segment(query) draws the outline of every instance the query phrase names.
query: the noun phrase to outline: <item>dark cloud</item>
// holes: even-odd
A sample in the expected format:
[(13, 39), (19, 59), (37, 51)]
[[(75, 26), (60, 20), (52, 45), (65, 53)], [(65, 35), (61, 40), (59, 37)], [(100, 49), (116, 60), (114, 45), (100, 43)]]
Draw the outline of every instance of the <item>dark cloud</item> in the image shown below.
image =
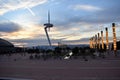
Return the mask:
[(116, 1), (112, 0), (108, 0), (108, 4), (110, 1), (110, 4), (108, 5), (103, 6), (102, 8), (103, 9), (89, 14), (87, 14), (83, 16), (80, 15), (79, 10), (78, 13), (75, 13), (79, 15), (75, 16), (73, 15), (67, 18), (65, 15), (62, 19), (60, 19), (58, 23), (55, 24), (59, 26), (61, 26), (59, 27), (64, 26), (63, 28), (67, 28), (65, 27), (70, 28), (74, 26), (69, 24), (72, 23), (73, 23), (77, 24), (81, 22), (87, 23), (90, 24), (94, 24), (92, 25), (96, 24), (100, 25), (98, 24), (106, 24), (114, 22), (120, 22), (120, 4), (119, 6), (120, 0), (114, 0)]
[(20, 27), (21, 26), (17, 24), (12, 22), (1, 22), (0, 25), (0, 32), (9, 32), (7, 33), (12, 32), (13, 32), (17, 31), (21, 29)]
[(107, 8), (104, 10), (96, 13), (92, 15), (89, 15), (85, 17), (82, 17), (80, 21), (83, 21), (88, 23), (97, 24), (103, 24), (115, 22), (119, 22), (120, 20), (120, 16), (119, 18), (120, 14), (120, 10), (119, 12), (120, 8), (120, 5), (119, 7), (117, 6), (112, 6), (114, 7)]
[(102, 11), (97, 12), (91, 15), (87, 15), (83, 17), (78, 16), (78, 17), (71, 18), (69, 21), (71, 24), (71, 22), (78, 23), (79, 22), (83, 22), (91, 24), (103, 24), (115, 22), (119, 22), (120, 20), (120, 16), (119, 18), (120, 14), (120, 7), (111, 7), (113, 8), (109, 8)]

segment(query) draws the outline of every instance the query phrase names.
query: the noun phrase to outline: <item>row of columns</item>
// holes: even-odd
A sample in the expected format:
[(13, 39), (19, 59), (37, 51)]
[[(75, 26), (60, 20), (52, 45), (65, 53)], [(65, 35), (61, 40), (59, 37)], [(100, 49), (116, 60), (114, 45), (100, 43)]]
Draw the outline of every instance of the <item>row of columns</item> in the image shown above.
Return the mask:
[[(104, 40), (103, 31), (101, 31), (101, 35), (100, 37), (100, 33), (99, 33), (94, 36), (90, 38), (90, 48), (95, 49), (100, 49), (104, 50), (105, 48), (104, 44)], [(115, 23), (112, 23), (112, 27), (113, 37), (113, 47), (115, 55), (116, 57), (117, 45), (116, 32), (116, 28)], [(105, 28), (106, 34), (106, 45), (105, 43), (106, 47), (106, 50), (109, 50), (109, 40), (108, 36), (109, 38), (108, 32), (108, 28), (107, 27)]]

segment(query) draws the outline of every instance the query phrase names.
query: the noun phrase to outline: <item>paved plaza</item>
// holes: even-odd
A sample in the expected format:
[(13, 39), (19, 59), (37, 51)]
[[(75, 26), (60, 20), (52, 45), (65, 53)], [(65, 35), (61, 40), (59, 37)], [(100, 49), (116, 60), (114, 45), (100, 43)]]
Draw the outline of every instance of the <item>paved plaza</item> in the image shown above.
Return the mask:
[(18, 55), (6, 56), (0, 56), (0, 80), (120, 80), (120, 56), (116, 57), (113, 56), (115, 55), (110, 55), (105, 58), (96, 57), (96, 59), (92, 59), (92, 58), (88, 56), (88, 61), (83, 61), (85, 60), (81, 57), (77, 58), (79, 59), (61, 60), (57, 59), (59, 60), (50, 59), (45, 61), (41, 59), (39, 60), (29, 60), (28, 56), (24, 56), (24, 57), (17, 54)]

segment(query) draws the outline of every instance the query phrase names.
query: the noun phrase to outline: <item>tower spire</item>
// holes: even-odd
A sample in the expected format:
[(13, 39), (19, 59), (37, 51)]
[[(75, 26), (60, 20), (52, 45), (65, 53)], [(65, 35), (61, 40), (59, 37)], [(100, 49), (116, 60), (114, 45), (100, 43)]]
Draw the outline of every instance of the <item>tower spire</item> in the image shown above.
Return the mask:
[(50, 11), (48, 11), (48, 23), (50, 23)]

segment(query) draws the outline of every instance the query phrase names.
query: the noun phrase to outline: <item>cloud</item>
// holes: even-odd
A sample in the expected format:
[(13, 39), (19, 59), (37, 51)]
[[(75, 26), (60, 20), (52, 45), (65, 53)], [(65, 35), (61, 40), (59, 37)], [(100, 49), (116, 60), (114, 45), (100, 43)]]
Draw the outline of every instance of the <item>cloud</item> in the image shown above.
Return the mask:
[(97, 12), (94, 14), (86, 16), (81, 18), (81, 21), (84, 21), (88, 23), (95, 23), (99, 24), (99, 23), (103, 24), (115, 22), (119, 22), (120, 20), (120, 16), (119, 18), (120, 14), (120, 10), (119, 12), (120, 6), (119, 7), (115, 6), (117, 7), (106, 8), (105, 10)]
[(46, 0), (0, 0), (0, 4), (1, 2), (0, 7), (0, 15), (2, 15), (9, 11), (11, 11), (23, 8), (26, 9), (24, 8), (28, 9), (26, 8), (32, 8), (33, 7), (44, 3), (48, 1)]
[[(61, 37), (66, 39), (62, 40), (66, 42), (64, 43), (71, 43), (75, 44), (75, 43), (77, 44), (78, 42), (81, 43), (89, 42), (89, 39), (85, 38), (87, 39), (84, 40), (85, 35), (86, 37), (90, 37), (94, 35), (99, 32), (100, 32), (101, 28), (100, 29), (101, 24), (103, 27), (111, 27), (111, 25), (113, 22), (117, 23), (115, 22), (120, 22), (120, 5), (115, 3), (113, 3), (112, 7), (111, 5), (109, 6), (105, 6), (102, 10), (98, 10), (92, 13), (93, 14), (89, 14), (82, 16), (78, 13), (80, 12), (76, 13), (79, 15), (75, 16), (73, 14), (73, 17), (71, 16), (67, 18), (66, 19), (66, 15), (64, 18), (61, 19), (65, 21), (62, 22), (61, 20), (57, 22), (59, 23), (55, 24), (59, 27), (57, 27), (58, 29), (56, 30), (61, 30), (62, 32), (66, 34), (66, 30), (67, 31), (71, 32), (70, 33), (75, 31), (73, 30), (72, 29), (73, 27), (78, 29), (78, 31), (76, 31), (77, 33), (79, 30), (80, 34), (79, 32), (77, 35), (74, 36), (80, 35), (80, 38), (82, 34), (83, 39), (79, 38), (81, 39), (79, 40), (73, 36), (71, 37), (70, 35), (70, 38), (65, 38), (65, 36)], [(72, 40), (70, 39), (75, 38)], [(117, 37), (119, 37), (118, 34)], [(112, 36), (111, 34), (110, 36)], [(76, 39), (78, 40), (75, 40)]]
[[(102, 25), (101, 24), (105, 25), (103, 24), (109, 24), (113, 22), (119, 22), (120, 20), (120, 16), (119, 18), (120, 14), (120, 6), (116, 4), (111, 7), (106, 7), (102, 10), (95, 12), (91, 14), (89, 14), (82, 16), (78, 14), (79, 15), (67, 18), (63, 18), (64, 20), (65, 21), (60, 21), (57, 23), (55, 24), (64, 29), (66, 29), (64, 28), (68, 29), (73, 27), (74, 25), (74, 27), (79, 25), (79, 27), (83, 27), (84, 26), (89, 27), (90, 24), (90, 26), (94, 26), (94, 27)], [(86, 25), (87, 23), (88, 25)]]
[(20, 27), (21, 26), (17, 24), (12, 22), (3, 22), (1, 23), (0, 24), (0, 32), (9, 32), (7, 33), (12, 32), (13, 32), (17, 31), (21, 29)]
[(73, 8), (75, 10), (80, 10), (91, 11), (95, 11), (102, 10), (102, 8), (90, 5), (83, 5), (77, 4), (79, 5), (74, 5)]
[(83, 39), (73, 40), (65, 40), (61, 41), (65, 44), (69, 44), (67, 45), (72, 44), (78, 44), (76, 45), (81, 44), (89, 44), (89, 38), (81, 38)]
[[(109, 0), (105, 3), (108, 3), (108, 5), (105, 4), (104, 6), (99, 5), (99, 6), (88, 5), (86, 4), (80, 4), (71, 6), (69, 7), (73, 9), (72, 10), (70, 9), (71, 10), (70, 15), (68, 12), (68, 14), (64, 16), (64, 15), (61, 17), (62, 19), (56, 21), (59, 21), (55, 24), (61, 27), (62, 26), (63, 28), (63, 26), (67, 28), (69, 28), (74, 25), (71, 25), (71, 23), (78, 24), (82, 22), (82, 23), (85, 22), (83, 23), (94, 24), (92, 25), (97, 24), (97, 25), (102, 24), (106, 24), (114, 22), (119, 22), (120, 20), (120, 4), (119, 6), (120, 0), (112, 1), (113, 0)], [(87, 12), (87, 13), (83, 11), (94, 11), (91, 13), (92, 12)], [(77, 11), (74, 10), (76, 9)], [(69, 18), (68, 16), (69, 14)]]
[[(30, 46), (34, 46), (41, 45), (39, 46), (44, 45), (49, 45), (47, 39), (43, 38), (32, 38), (34, 39), (28, 38), (24, 38), (26, 39), (9, 39), (10, 43), (11, 42), (16, 46), (23, 46), (24, 45), (29, 47)], [(53, 43), (52, 42), (52, 44), (53, 44)]]
[[(25, 39), (13, 39), (9, 40), (11, 39), (8, 40), (11, 42), (16, 46), (23, 46), (24, 45), (29, 47), (30, 46), (35, 46), (40, 45), (38, 46), (44, 45), (48, 45), (49, 46), (48, 40), (44, 38), (40, 39), (42, 38), (35, 38), (33, 39), (27, 38)], [(89, 38), (81, 38), (83, 39), (75, 40), (71, 40), (57, 39), (51, 39), (52, 46), (53, 45), (57, 45), (58, 42), (62, 42), (61, 43), (69, 45), (70, 44), (88, 44), (89, 40)]]
[(34, 39), (39, 38), (46, 38), (44, 30), (45, 29), (40, 26), (31, 25), (29, 26), (23, 26), (22, 24), (22, 28), (20, 27), (21, 28), (17, 31), (16, 31), (9, 33), (2, 32), (1, 34), (3, 34), (2, 38), (3, 38), (7, 39), (5, 38), (10, 39), (25, 39), (30, 38), (28, 39), (32, 39), (36, 38)]
[[(60, 7), (62, 9), (59, 9), (59, 5), (55, 6), (53, 9), (55, 10), (53, 14), (54, 16), (50, 19), (55, 19), (53, 22), (51, 21), (54, 25), (54, 26), (49, 33), (52, 44), (57, 44), (57, 42), (62, 41), (66, 44), (76, 44), (85, 43), (89, 41), (89, 39), (85, 37), (90, 37), (92, 36), (99, 31), (98, 28), (101, 24), (111, 24), (111, 22), (116, 22), (120, 21), (120, 7), (118, 2), (117, 2), (118, 4), (112, 3), (115, 4), (111, 6), (111, 4), (101, 6), (101, 7), (97, 5), (98, 6), (88, 5), (76, 5), (72, 6), (72, 11), (71, 9), (67, 10), (64, 5), (61, 4)], [(25, 17), (21, 17), (19, 13), (19, 17), (21, 18), (17, 18), (16, 15), (14, 15), (17, 23), (21, 24), (23, 29), (25, 30), (16, 31), (20, 29), (19, 28), (19, 25), (15, 23), (17, 27), (15, 27), (12, 29), (13, 26), (11, 26), (11, 30), (6, 28), (5, 27), (4, 32), (8, 32), (18, 31), (10, 34), (9, 33), (6, 35), (7, 34), (3, 34), (1, 35), (5, 38), (11, 39), (15, 44), (25, 44), (29, 46), (30, 45), (48, 45), (48, 43), (44, 29), (43, 25), (41, 26), (44, 22), (45, 21), (43, 17), (45, 16), (43, 15), (39, 14), (40, 15), (39, 16), (33, 16), (32, 17), (31, 19), (29, 16), (23, 15), (21, 15)], [(36, 6), (37, 5), (45, 3), (48, 0), (2, 0), (5, 2), (1, 2), (1, 0), (0, 1), (0, 15), (5, 14), (6, 12), (19, 9), (26, 9), (26, 7), (31, 8)], [(46, 7), (44, 7), (45, 5), (40, 8), (46, 10)], [(37, 24), (37, 22), (41, 24), (40, 25), (38, 26), (32, 24)], [(1, 30), (3, 31), (0, 25), (0, 32)], [(70, 5), (66, 5), (67, 9), (69, 6)], [(42, 1), (44, 2), (40, 3), (38, 3)], [(43, 14), (44, 14), (44, 11), (42, 11)], [(49, 5), (50, 4), (48, 4), (47, 9)], [(10, 16), (12, 15), (7, 14)], [(108, 25), (104, 26), (107, 27)], [(37, 7), (36, 10), (38, 9)], [(41, 13), (41, 11), (39, 12), (40, 13)], [(41, 17), (38, 17), (40, 16), (41, 15)], [(27, 20), (22, 20), (25, 19)], [(5, 24), (7, 25), (6, 22)], [(18, 28), (18, 29), (14, 29), (17, 28)], [(115, 2), (114, 0), (113, 2)], [(34, 15), (34, 13), (32, 14)], [(2, 15), (4, 16), (6, 15)], [(42, 20), (39, 20), (40, 19)], [(10, 24), (9, 25), (10, 27)]]

